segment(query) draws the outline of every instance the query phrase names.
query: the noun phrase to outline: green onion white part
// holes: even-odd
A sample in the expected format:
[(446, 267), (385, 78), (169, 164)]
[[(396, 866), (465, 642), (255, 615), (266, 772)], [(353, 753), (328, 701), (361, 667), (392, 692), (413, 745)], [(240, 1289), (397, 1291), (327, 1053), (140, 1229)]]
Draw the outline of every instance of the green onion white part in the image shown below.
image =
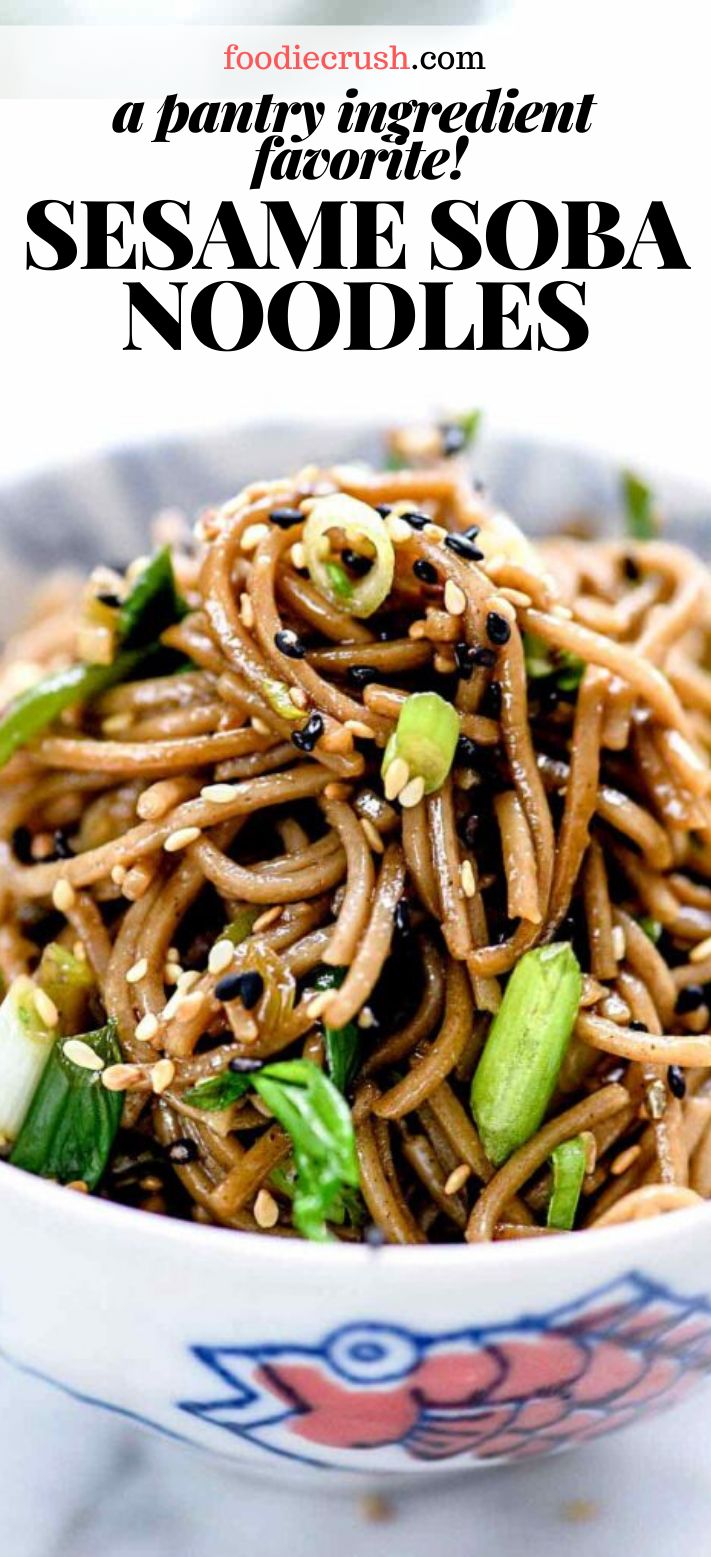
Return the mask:
[(44, 1024), (40, 1017), (35, 1001), (37, 988), (29, 977), (21, 976), (14, 980), (0, 1006), (0, 1148), (5, 1151), (11, 1148), (19, 1134), (48, 1059), (56, 1037), (55, 1029)]
[[(377, 610), (390, 593), (393, 581), (395, 557), (393, 545), (381, 516), (370, 505), (342, 493), (315, 500), (304, 528), (303, 541), (306, 563), (313, 584), (333, 605), (359, 618), (367, 618)], [(372, 565), (364, 577), (351, 580), (337, 553), (331, 551), (329, 537), (332, 531), (343, 532), (347, 546), (373, 556)]]

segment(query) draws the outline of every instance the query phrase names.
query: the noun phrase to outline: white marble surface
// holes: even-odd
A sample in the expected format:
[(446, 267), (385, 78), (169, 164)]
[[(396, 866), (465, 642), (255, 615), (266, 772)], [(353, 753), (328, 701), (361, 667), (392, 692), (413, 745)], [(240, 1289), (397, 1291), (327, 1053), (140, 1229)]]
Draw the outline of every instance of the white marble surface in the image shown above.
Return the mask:
[(520, 1557), (615, 1557), (632, 1550), (644, 1550), (644, 1557), (701, 1557), (710, 1550), (708, 1530), (711, 1499), (710, 1391), (668, 1416), (545, 1464), (477, 1474), (439, 1484), (434, 1493), (395, 1495), (388, 1522), (368, 1522), (361, 1502), (346, 1496), (283, 1491), (269, 1481), (250, 1482), (215, 1460), (160, 1441), (69, 1400), (44, 1385), (1, 1367), (0, 1372), (0, 1549), (5, 1557), (248, 1557), (366, 1557)]

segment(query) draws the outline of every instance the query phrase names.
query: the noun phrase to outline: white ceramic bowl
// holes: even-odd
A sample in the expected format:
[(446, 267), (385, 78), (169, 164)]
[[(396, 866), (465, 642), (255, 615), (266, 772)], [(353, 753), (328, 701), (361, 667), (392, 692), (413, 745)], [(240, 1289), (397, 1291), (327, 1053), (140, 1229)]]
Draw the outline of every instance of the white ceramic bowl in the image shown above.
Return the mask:
[[(95, 1405), (263, 1471), (319, 1477), (323, 1485), (431, 1475), (559, 1451), (675, 1403), (711, 1368), (711, 1207), (687, 1210), (639, 1225), (530, 1243), (410, 1249), (307, 1245), (172, 1221), (79, 1196), (2, 1165), (0, 1176), (0, 1350), (8, 1361)], [(84, 562), (137, 549), (149, 514), (166, 502), (195, 505), (223, 497), (254, 472), (273, 474), (311, 458), (350, 457), (363, 446), (363, 436), (291, 428), (173, 448), (147, 447), (0, 495), (5, 597), (18, 599), (18, 579), (70, 557)], [(572, 510), (610, 513), (615, 500), (614, 472), (600, 461), (510, 442), (484, 446), (476, 461), (504, 503), (533, 527)], [(670, 501), (688, 536), (704, 534), (704, 500), (670, 488)]]
[(0, 1350), (7, 1360), (84, 1400), (258, 1470), (348, 1485), (447, 1473), (560, 1451), (674, 1404), (711, 1368), (711, 1208), (684, 1210), (651, 1222), (541, 1242), (411, 1249), (307, 1245), (172, 1221), (83, 1197), (8, 1168), (2, 1170), (0, 1202)]

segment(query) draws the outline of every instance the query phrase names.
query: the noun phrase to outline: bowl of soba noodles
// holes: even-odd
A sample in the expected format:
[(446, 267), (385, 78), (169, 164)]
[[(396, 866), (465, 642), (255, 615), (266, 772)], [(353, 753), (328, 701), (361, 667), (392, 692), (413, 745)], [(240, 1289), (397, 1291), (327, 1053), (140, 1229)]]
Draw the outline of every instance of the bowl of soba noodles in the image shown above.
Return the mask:
[(254, 1469), (348, 1485), (525, 1460), (593, 1439), (680, 1399), (711, 1367), (711, 581), (706, 565), (704, 495), (618, 470), (600, 457), (481, 436), (474, 416), (388, 433), (288, 426), (128, 451), (20, 484), (0, 497), (5, 635), (0, 687), (0, 1355), (79, 1398)]

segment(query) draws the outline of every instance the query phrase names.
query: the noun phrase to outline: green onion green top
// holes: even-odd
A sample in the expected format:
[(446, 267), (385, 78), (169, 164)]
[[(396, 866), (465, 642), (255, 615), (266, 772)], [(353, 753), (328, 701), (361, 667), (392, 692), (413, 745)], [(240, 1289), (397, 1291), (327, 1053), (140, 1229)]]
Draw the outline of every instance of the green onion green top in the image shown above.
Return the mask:
[(582, 987), (581, 971), (571, 945), (561, 942), (528, 951), (511, 974), (499, 1011), (495, 1017), (472, 1082), (471, 1108), (488, 1158), (498, 1167), (538, 1130), (551, 1100), (577, 1015)]
[(622, 490), (627, 533), (632, 539), (645, 540), (653, 538), (657, 530), (654, 497), (651, 488), (632, 472), (625, 470), (622, 474)]
[[(351, 1021), (341, 1028), (333, 1028), (324, 1023), (323, 1031), (327, 1068), (332, 1081), (341, 1093), (345, 1093), (357, 1067), (360, 1044), (359, 1030), (355, 1022)], [(339, 988), (345, 978), (347, 970), (343, 968), (331, 968), (320, 971), (314, 982), (315, 989), (322, 990)]]
[(581, 1135), (560, 1144), (554, 1149), (551, 1155), (553, 1182), (547, 1213), (547, 1227), (569, 1232), (573, 1228), (586, 1168), (587, 1151), (585, 1141)]
[(433, 793), (442, 786), (452, 767), (460, 731), (459, 716), (453, 705), (434, 692), (412, 693), (401, 707), (397, 725), (386, 745), (381, 768), (383, 779), (395, 757), (403, 759), (407, 764), (411, 778), (421, 777), (424, 781), (425, 794)]
[[(123, 1106), (123, 1094), (106, 1090), (101, 1081), (101, 1072), (76, 1065), (64, 1052), (65, 1040), (60, 1038), (55, 1043), (36, 1090), (10, 1158), (12, 1164), (36, 1175), (54, 1179), (63, 1184), (81, 1180), (91, 1189), (95, 1188), (104, 1173), (118, 1128)], [(82, 1040), (107, 1066), (122, 1060), (114, 1022), (110, 1022), (102, 1029), (82, 1036)]]
[(252, 1087), (260, 1094), (291, 1139), (296, 1170), (293, 1212), (295, 1225), (309, 1239), (326, 1242), (330, 1237), (326, 1224), (340, 1201), (345, 1187), (358, 1188), (359, 1180), (352, 1119), (349, 1107), (336, 1087), (313, 1062), (303, 1059), (266, 1064), (259, 1072), (236, 1074), (228, 1071), (197, 1085), (183, 1096), (189, 1106), (211, 1110), (224, 1109), (243, 1095)]

